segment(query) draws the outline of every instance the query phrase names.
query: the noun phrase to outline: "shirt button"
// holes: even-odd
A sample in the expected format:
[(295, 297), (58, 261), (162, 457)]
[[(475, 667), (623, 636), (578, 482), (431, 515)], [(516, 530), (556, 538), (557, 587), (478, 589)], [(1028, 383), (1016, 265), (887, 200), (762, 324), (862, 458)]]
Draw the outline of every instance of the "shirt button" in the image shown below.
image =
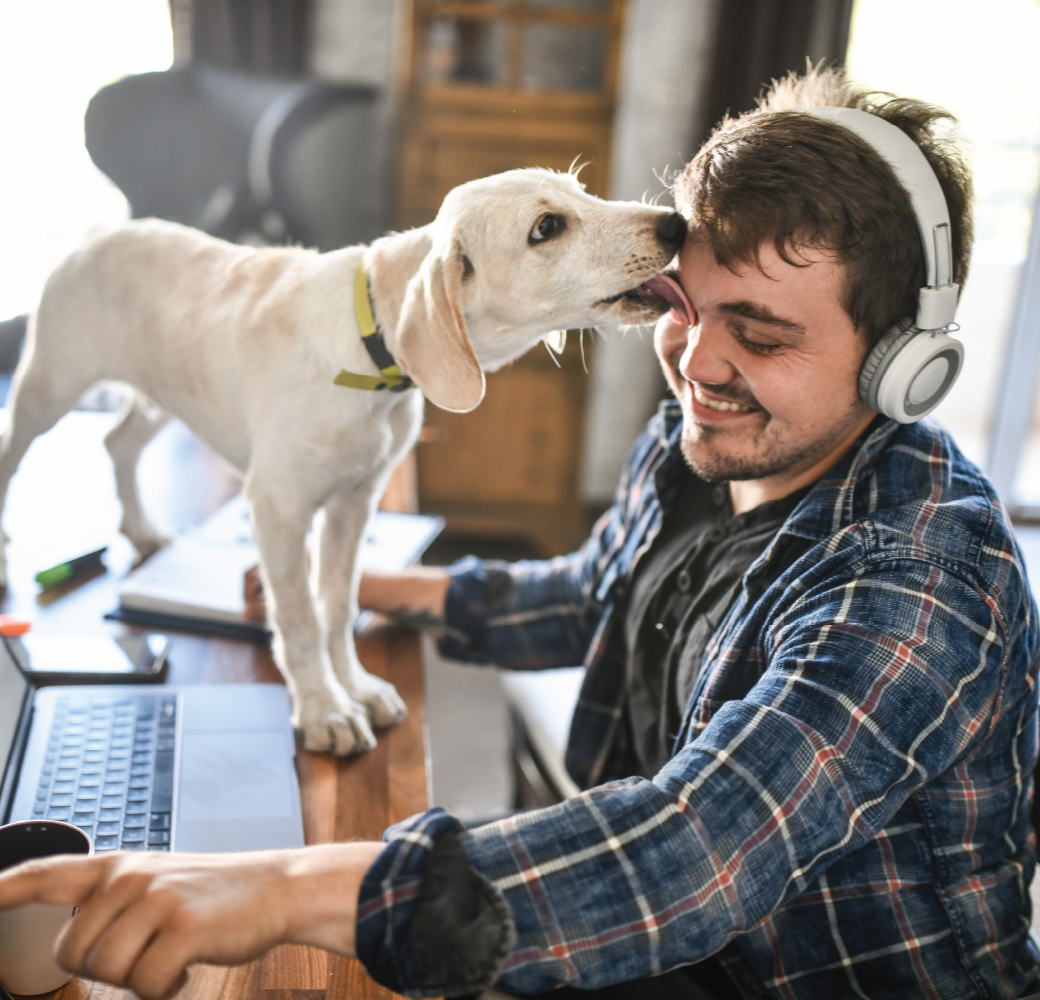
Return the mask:
[(725, 504), (727, 497), (727, 491), (725, 485), (719, 484), (714, 487), (712, 494), (712, 499), (715, 505), (721, 507)]
[(679, 591), (684, 594), (690, 591), (692, 584), (692, 580), (690, 574), (686, 569), (682, 569), (679, 573), (676, 580), (676, 584)]
[(724, 526), (720, 525), (716, 525), (708, 531), (707, 536), (710, 541), (715, 542), (720, 541), (724, 536), (726, 532)]

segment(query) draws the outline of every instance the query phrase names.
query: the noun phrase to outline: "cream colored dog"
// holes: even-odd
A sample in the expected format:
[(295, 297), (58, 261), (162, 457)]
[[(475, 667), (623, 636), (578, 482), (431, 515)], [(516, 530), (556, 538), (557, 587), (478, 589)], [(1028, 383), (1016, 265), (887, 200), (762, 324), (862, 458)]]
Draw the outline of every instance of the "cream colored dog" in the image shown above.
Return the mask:
[[(308, 749), (349, 755), (375, 745), (371, 726), (391, 726), (406, 710), (394, 687), (362, 670), (350, 630), (357, 611), (358, 543), (393, 468), (415, 441), (422, 423), (423, 397), (450, 411), (471, 411), (484, 397), (484, 374), (516, 358), (553, 331), (602, 324), (634, 324), (652, 321), (669, 307), (667, 280), (653, 277), (671, 261), (686, 233), (682, 217), (644, 204), (606, 202), (586, 194), (573, 176), (541, 170), (517, 170), (465, 184), (450, 192), (432, 225), (323, 255), (301, 248), (256, 249), (230, 244), (172, 223), (146, 219), (98, 236), (68, 258), (48, 279), (14, 383), (11, 423), (0, 443), (0, 504), (24, 451), (100, 379), (122, 382), (133, 388), (107, 441), (123, 511), (121, 529), (144, 559), (165, 542), (143, 513), (134, 472), (142, 449), (172, 413), (242, 473), (263, 571), (276, 660), (285, 677), (294, 708), (293, 722)], [(379, 375), (360, 338), (354, 299), (355, 274), (364, 259), (374, 315), (400, 368), (422, 391), (366, 391), (332, 384), (339, 370)], [(312, 592), (306, 570), (305, 537), (317, 512), (321, 512)], [(6, 561), (0, 557), (0, 582), (6, 582)]]

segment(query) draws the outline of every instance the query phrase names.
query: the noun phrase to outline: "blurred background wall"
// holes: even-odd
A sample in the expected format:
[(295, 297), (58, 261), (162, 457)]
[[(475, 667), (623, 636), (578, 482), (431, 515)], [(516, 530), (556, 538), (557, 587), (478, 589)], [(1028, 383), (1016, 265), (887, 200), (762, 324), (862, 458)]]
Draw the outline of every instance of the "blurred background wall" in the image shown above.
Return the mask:
[[(664, 181), (692, 157), (705, 113), (719, 9), (719, 0), (632, 0), (627, 11), (623, 36), (618, 98), (614, 122), (610, 197), (627, 200), (650, 198), (671, 204)], [(581, 481), (581, 499), (590, 506), (604, 506), (611, 498), (630, 444), (667, 390), (650, 344), (651, 328), (626, 331), (604, 330), (596, 345), (596, 362), (590, 377)]]
[(311, 0), (312, 8), (310, 24), (308, 63), (312, 75), (333, 82), (361, 82), (371, 84), (379, 90), (372, 127), (362, 139), (373, 162), (372, 183), (367, 189), (358, 188), (358, 197), (368, 202), (370, 214), (365, 224), (369, 231), (357, 238), (367, 242), (391, 228), (394, 217), (394, 193), (396, 173), (396, 117), (399, 107), (399, 68), (403, 54), (408, 6), (406, 0)]

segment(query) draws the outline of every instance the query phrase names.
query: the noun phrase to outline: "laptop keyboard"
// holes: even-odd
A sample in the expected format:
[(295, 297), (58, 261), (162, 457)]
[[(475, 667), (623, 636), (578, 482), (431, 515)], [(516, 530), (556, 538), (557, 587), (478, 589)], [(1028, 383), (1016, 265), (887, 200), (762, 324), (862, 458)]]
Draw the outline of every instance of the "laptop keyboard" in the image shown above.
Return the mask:
[(176, 695), (148, 694), (112, 697), (94, 694), (59, 698), (47, 744), (45, 761), (34, 803), (34, 817), (71, 822), (92, 837), (96, 853), (114, 850), (170, 850), (176, 731), (177, 702)]

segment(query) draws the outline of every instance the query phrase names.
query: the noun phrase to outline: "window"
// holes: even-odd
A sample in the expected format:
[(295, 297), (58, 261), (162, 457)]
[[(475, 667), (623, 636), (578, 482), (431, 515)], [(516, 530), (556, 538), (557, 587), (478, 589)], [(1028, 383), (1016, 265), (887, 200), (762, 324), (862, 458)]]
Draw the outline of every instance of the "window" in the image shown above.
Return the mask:
[(117, 223), (127, 218), (127, 204), (121, 193), (94, 167), (83, 145), (83, 113), (94, 91), (126, 74), (167, 68), (172, 60), (172, 37), (167, 0), (36, 0), (0, 4), (0, 132), (4, 137), (4, 154), (0, 163), (0, 225), (5, 237), (0, 243), (0, 320), (34, 309), (46, 276), (56, 263), (82, 240), (88, 229), (99, 223)]
[[(952, 432), (967, 455), (987, 469), (994, 419), (1004, 384), (1005, 360), (1032, 223), (1032, 209), (1040, 180), (1040, 99), (1035, 86), (1035, 65), (1040, 46), (1040, 3), (1034, 0), (947, 0), (939, 6), (931, 0), (856, 0), (846, 66), (851, 77), (867, 86), (940, 104), (959, 117), (961, 134), (970, 142), (976, 182), (976, 241), (969, 275), (957, 316), (966, 350), (966, 371), (934, 415)], [(1040, 426), (1036, 422), (1018, 464), (1018, 482), (1007, 502), (1040, 504)]]

